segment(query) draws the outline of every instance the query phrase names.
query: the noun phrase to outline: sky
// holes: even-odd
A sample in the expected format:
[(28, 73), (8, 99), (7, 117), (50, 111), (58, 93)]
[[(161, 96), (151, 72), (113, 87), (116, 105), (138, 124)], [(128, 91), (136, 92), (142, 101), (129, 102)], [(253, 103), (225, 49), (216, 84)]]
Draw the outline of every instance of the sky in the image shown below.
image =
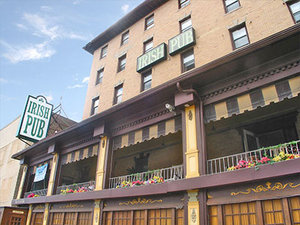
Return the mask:
[(28, 95), (36, 96), (43, 95), (55, 107), (61, 104), (66, 116), (78, 122), (82, 120), (82, 115), (92, 61), (92, 55), (81, 48), (86, 44), (121, 18), (127, 13), (144, 1), (142, 0), (25, 0), (0, 0), (0, 130), (23, 113), (24, 108)]

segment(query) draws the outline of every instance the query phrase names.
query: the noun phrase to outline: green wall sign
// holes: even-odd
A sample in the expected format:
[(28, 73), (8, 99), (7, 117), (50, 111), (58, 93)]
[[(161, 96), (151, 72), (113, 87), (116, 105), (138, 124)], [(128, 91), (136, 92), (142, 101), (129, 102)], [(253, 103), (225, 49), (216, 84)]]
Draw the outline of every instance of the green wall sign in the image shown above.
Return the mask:
[(52, 113), (53, 105), (48, 103), (45, 97), (41, 96), (37, 96), (36, 98), (32, 96), (28, 96), (24, 111), (20, 123), (18, 131), (16, 136), (30, 141), (36, 142), (46, 137), (50, 123)]
[(183, 50), (195, 44), (196, 42), (194, 29), (192, 28), (174, 37), (168, 41), (169, 49), (169, 53), (170, 55), (174, 55)]
[(165, 43), (163, 43), (158, 46), (150, 51), (142, 55), (137, 58), (137, 72), (140, 72), (158, 63), (167, 58), (166, 50), (167, 48)]

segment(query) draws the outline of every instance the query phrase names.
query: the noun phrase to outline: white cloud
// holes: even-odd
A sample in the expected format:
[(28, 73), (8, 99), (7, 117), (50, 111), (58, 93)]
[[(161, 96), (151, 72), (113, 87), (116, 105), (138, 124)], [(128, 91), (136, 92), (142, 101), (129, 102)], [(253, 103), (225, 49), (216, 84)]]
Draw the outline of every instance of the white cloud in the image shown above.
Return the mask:
[(69, 89), (81, 88), (85, 85), (80, 84), (76, 84), (74, 85), (66, 87)]
[(41, 8), (40, 6), (41, 10), (46, 11), (51, 11), (52, 9), (52, 7), (48, 6), (44, 5), (46, 6), (41, 6)]
[(8, 80), (5, 79), (0, 77), (0, 83), (5, 84), (3, 83), (8, 83)]
[(15, 63), (21, 62), (23, 61), (36, 60), (51, 57), (54, 53), (55, 55), (55, 50), (50, 47), (48, 42), (45, 42), (38, 44), (26, 46), (12, 46), (5, 42), (0, 40), (0, 44), (5, 47), (7, 51), (2, 56), (8, 59), (10, 62)]
[(53, 96), (51, 94), (49, 95), (43, 95), (47, 100), (47, 102), (51, 102), (53, 100)]
[(24, 15), (23, 17), (26, 22), (34, 28), (34, 34), (38, 36), (45, 36), (51, 39), (51, 40), (55, 39), (59, 36), (58, 29), (59, 27), (56, 25), (50, 25), (48, 21), (40, 16), (36, 14), (23, 13), (25, 14)]
[(16, 24), (17, 27), (22, 30), (27, 30), (28, 28), (23, 24)]
[(82, 81), (82, 83), (88, 83), (89, 81), (89, 77), (84, 77)]
[(123, 4), (125, 5), (122, 5), (121, 9), (124, 14), (126, 14), (129, 10), (129, 5), (127, 4)]

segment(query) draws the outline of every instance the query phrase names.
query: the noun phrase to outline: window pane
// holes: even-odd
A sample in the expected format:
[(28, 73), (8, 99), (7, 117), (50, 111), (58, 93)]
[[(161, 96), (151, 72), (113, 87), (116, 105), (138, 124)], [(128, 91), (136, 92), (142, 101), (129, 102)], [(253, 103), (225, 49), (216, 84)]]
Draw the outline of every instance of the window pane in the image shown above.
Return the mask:
[(145, 43), (145, 53), (149, 51), (153, 48), (153, 41), (152, 40)]
[(129, 39), (129, 31), (128, 31), (122, 35), (122, 44), (121, 42), (122, 45), (127, 43)]
[(291, 10), (293, 14), (294, 14), (300, 11), (300, 1), (298, 2), (297, 2), (293, 4), (290, 5)]
[(298, 12), (295, 14), (294, 13), (294, 18), (296, 22), (296, 23), (300, 21), (300, 11)]
[(192, 27), (192, 22), (190, 17), (189, 19), (187, 19), (181, 22), (181, 31), (183, 32), (187, 30)]
[(241, 37), (246, 35), (246, 31), (245, 27), (241, 27), (243, 28), (236, 30), (232, 32), (233, 40), (235, 40)]
[(180, 8), (181, 8), (189, 4), (190, 0), (180, 0)]
[(248, 44), (249, 42), (248, 37), (246, 36), (244, 37), (243, 37), (235, 41), (235, 47), (238, 48)]
[(194, 68), (195, 64), (194, 66), (194, 56), (193, 51), (190, 51), (188, 52), (184, 54), (183, 54), (182, 58), (183, 66), (183, 72), (187, 71), (193, 68)]
[(101, 51), (101, 58), (105, 57), (107, 54), (107, 46), (106, 46), (102, 48)]
[(154, 24), (154, 17), (152, 14), (152, 16), (146, 19), (146, 29), (147, 29), (151, 28)]

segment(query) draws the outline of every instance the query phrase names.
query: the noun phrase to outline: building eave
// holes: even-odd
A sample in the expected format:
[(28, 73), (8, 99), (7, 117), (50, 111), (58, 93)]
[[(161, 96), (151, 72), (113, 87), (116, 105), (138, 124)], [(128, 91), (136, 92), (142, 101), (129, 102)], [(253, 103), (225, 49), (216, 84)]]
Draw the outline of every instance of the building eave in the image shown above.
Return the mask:
[(157, 8), (169, 0), (146, 0), (138, 6), (123, 17), (114, 24), (107, 29), (83, 47), (83, 49), (92, 54), (94, 53), (94, 51), (111, 40), (112, 39), (127, 29), (139, 20), (146, 16)]

